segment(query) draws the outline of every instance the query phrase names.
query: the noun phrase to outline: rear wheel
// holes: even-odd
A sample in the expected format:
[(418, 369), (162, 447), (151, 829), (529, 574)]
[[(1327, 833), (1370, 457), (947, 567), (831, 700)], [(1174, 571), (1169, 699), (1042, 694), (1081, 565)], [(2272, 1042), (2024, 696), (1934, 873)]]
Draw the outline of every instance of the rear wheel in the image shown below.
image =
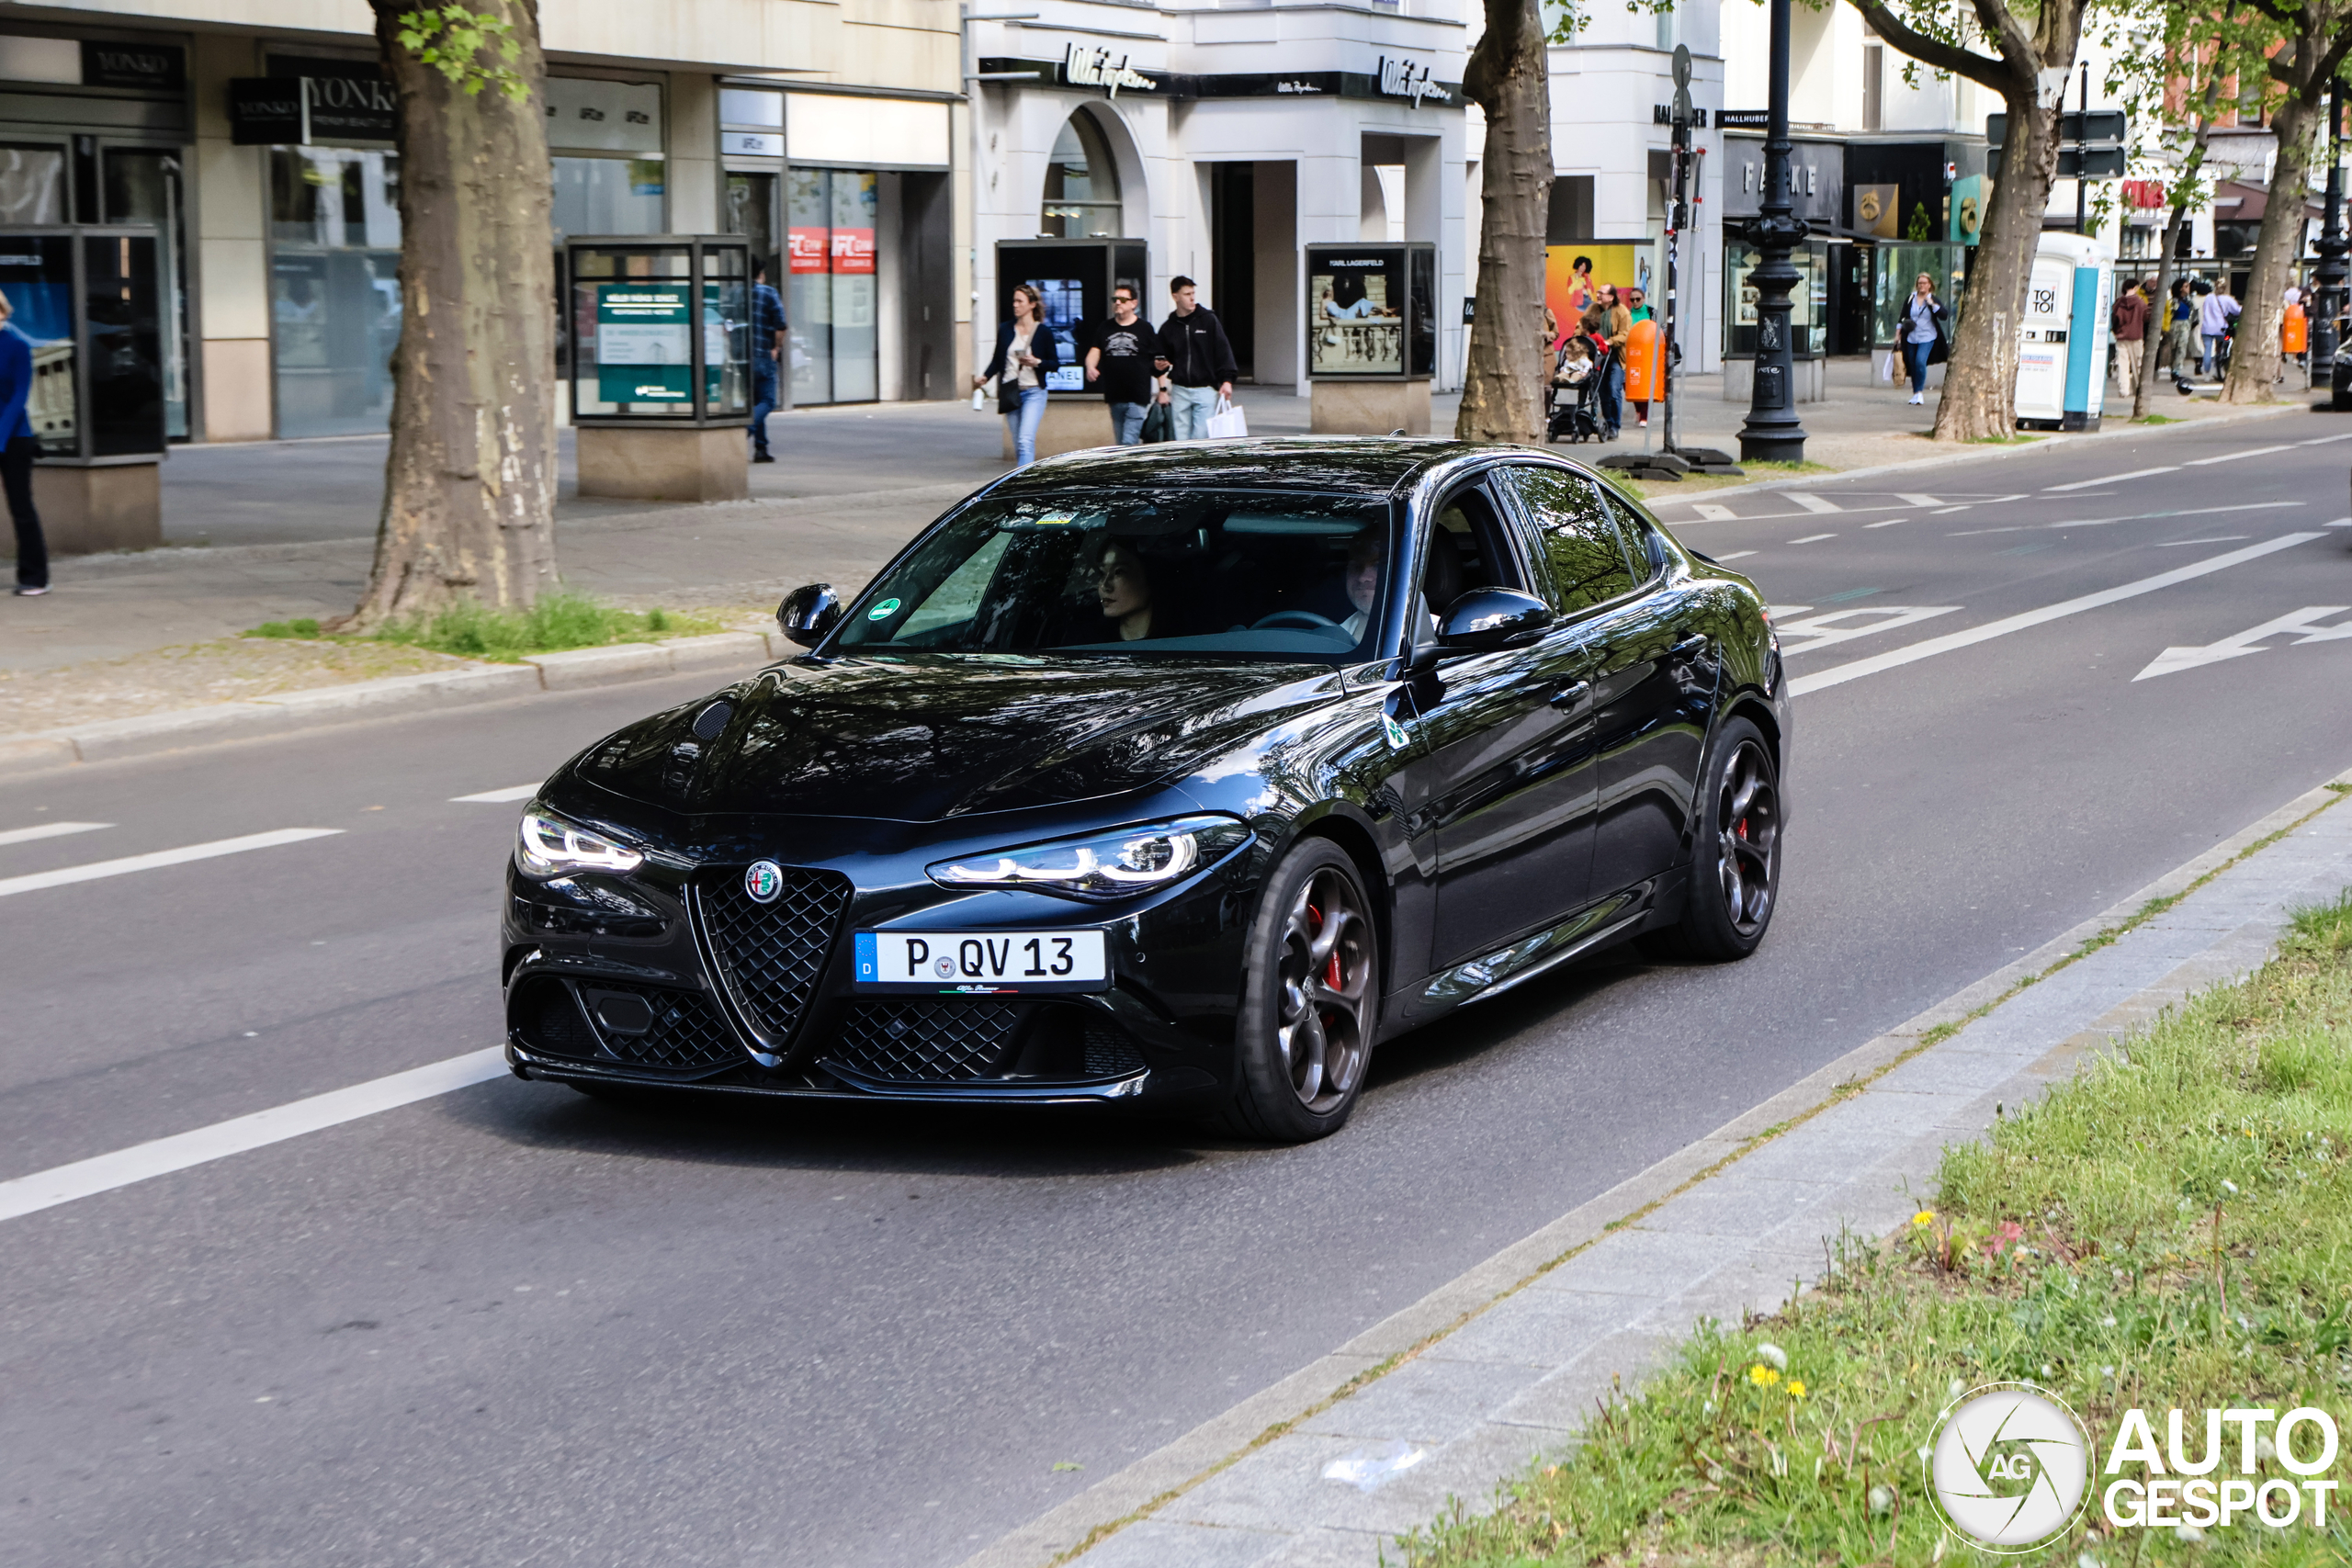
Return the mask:
[(1378, 941), (1368, 900), (1352, 860), (1328, 840), (1307, 839), (1291, 850), (1274, 868), (1250, 931), (1237, 1036), (1238, 1082), (1220, 1120), (1229, 1132), (1280, 1142), (1306, 1142), (1338, 1131), (1351, 1111), (1367, 1073), (1380, 998)]
[(1776, 905), (1782, 812), (1777, 771), (1760, 730), (1747, 718), (1733, 718), (1720, 731), (1695, 804), (1698, 818), (1690, 894), (1679, 932), (1681, 946), (1693, 957), (1723, 961), (1747, 957), (1760, 944)]

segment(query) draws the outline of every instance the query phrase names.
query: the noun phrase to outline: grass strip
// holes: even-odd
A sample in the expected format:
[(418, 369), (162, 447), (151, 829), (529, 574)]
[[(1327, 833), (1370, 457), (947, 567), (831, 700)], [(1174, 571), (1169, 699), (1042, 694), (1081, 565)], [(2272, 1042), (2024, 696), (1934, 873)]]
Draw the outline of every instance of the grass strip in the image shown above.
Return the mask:
[(725, 630), (723, 624), (709, 617), (658, 608), (639, 612), (616, 608), (582, 594), (558, 592), (541, 596), (529, 610), (498, 609), (461, 602), (432, 615), (396, 622), (366, 637), (340, 637), (322, 632), (320, 621), (309, 617), (265, 624), (243, 634), (248, 637), (322, 641), (394, 643), (469, 659), (512, 662), (530, 655), (639, 640), (650, 636), (684, 636)]
[[(1970, 1386), (2003, 1379), (2035, 1382), (2062, 1395), (2098, 1437), (2128, 1408), (2322, 1406), (2344, 1420), (2352, 1410), (2352, 897), (2298, 914), (2277, 958), (2245, 982), (2202, 992), (1980, 1142), (1946, 1151), (1932, 1205), (1887, 1242), (1845, 1241), (1831, 1276), (1775, 1317), (1698, 1332), (1667, 1371), (1602, 1405), (1573, 1456), (1530, 1468), (1483, 1517), (1455, 1508), (1397, 1543), (1411, 1568), (1503, 1568), (1533, 1563), (1927, 1562), (1956, 1553), (1923, 1495), (1918, 1456), (1944, 1404)], [(2240, 1523), (2197, 1537), (2130, 1529), (2109, 1537), (2094, 1507), (2070, 1540), (2041, 1555), (2052, 1562), (2344, 1562), (2352, 1536), (2333, 1509), (2327, 1531)]]

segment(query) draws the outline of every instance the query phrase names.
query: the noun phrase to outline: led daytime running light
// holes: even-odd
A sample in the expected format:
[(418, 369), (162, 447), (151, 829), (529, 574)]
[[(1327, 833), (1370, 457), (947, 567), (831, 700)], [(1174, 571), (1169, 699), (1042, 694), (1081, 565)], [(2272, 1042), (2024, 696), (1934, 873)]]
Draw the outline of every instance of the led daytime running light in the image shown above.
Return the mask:
[(542, 880), (588, 870), (625, 874), (642, 863), (643, 854), (545, 811), (526, 811), (520, 823), (515, 858), (518, 868), (526, 875)]
[(1087, 898), (1110, 899), (1171, 885), (1245, 843), (1250, 835), (1245, 825), (1226, 817), (1204, 817), (1141, 827), (1091, 838), (935, 863), (927, 870), (936, 883), (954, 889), (1019, 888)]

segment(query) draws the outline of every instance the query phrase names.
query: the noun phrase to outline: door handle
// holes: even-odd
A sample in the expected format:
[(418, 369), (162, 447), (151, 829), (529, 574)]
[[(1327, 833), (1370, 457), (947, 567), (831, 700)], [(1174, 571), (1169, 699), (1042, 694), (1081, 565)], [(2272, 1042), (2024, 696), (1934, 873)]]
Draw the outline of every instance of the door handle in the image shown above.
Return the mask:
[(1575, 708), (1591, 695), (1592, 686), (1590, 681), (1577, 680), (1563, 685), (1555, 690), (1548, 700), (1550, 705), (1561, 708)]
[(1688, 658), (1696, 656), (1708, 649), (1712, 640), (1706, 634), (1697, 633), (1685, 637), (1674, 644), (1669, 650), (1669, 656), (1675, 658)]

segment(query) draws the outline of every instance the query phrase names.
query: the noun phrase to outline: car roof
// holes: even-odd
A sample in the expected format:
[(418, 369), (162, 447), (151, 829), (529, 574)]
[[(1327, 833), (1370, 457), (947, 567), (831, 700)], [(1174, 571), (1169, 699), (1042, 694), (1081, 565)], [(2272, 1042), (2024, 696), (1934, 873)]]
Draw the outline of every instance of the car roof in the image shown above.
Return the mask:
[(990, 492), (1002, 497), (1057, 492), (1075, 484), (1145, 488), (1272, 486), (1365, 495), (1389, 496), (1432, 466), (1464, 456), (1499, 451), (1494, 446), (1439, 438), (1287, 436), (1229, 441), (1170, 443), (1146, 446), (1092, 448), (1041, 459), (1004, 478)]

